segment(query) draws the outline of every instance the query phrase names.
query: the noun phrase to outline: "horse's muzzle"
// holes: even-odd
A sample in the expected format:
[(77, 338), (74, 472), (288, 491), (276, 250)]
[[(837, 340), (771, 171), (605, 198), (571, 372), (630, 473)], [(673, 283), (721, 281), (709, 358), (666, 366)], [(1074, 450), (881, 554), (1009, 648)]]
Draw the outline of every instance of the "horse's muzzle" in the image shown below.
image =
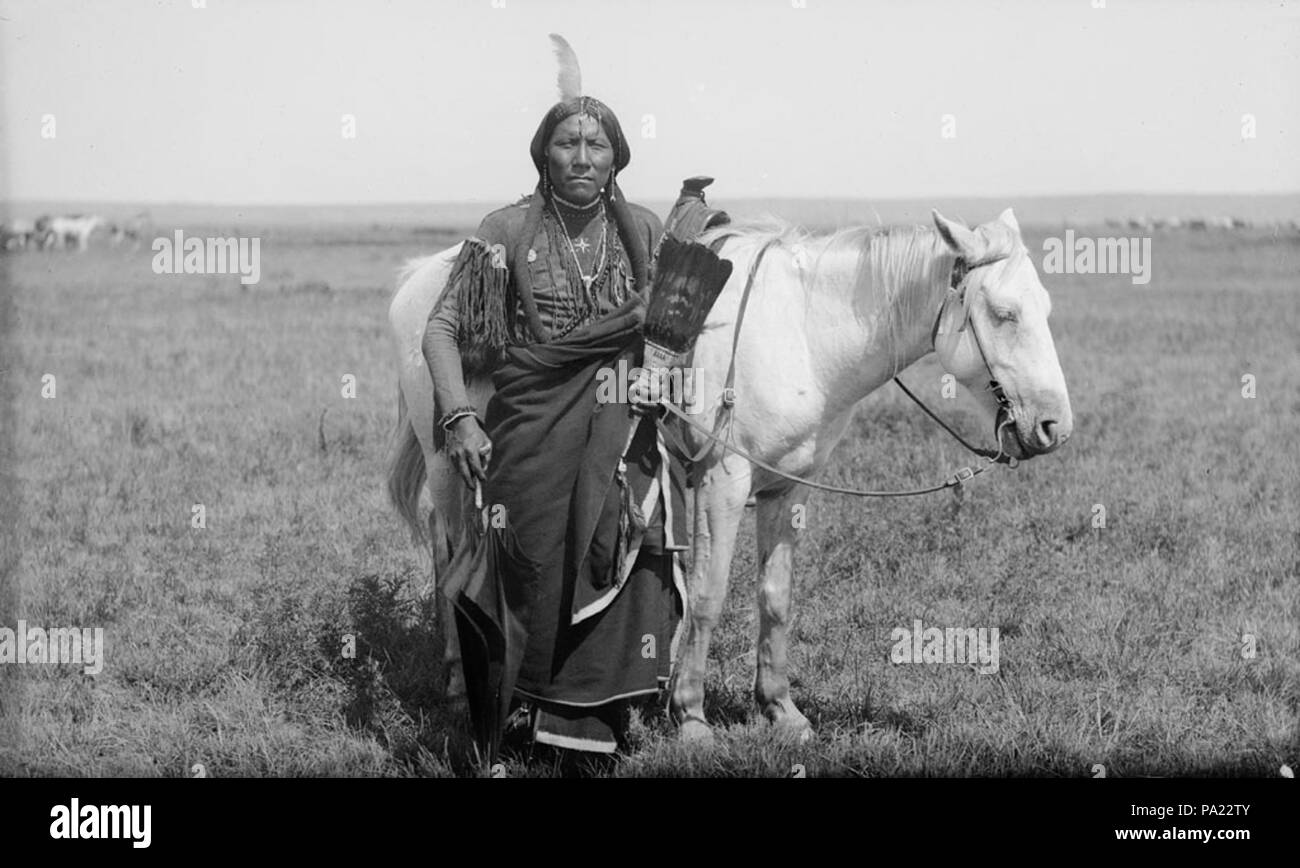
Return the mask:
[(999, 408), (996, 419), (997, 429), (1000, 436), (999, 445), (1008, 456), (1021, 460), (1051, 453), (1057, 449), (1069, 439), (1071, 431), (1068, 425), (1062, 426), (1057, 420), (1050, 418), (1039, 419), (1031, 431), (1023, 432), (1014, 415), (1005, 408)]
[(1062, 445), (1069, 439), (1071, 432), (1069, 426), (1060, 424), (1056, 419), (1046, 418), (1038, 421), (1034, 431), (1034, 448), (1035, 454), (1047, 454), (1054, 451)]

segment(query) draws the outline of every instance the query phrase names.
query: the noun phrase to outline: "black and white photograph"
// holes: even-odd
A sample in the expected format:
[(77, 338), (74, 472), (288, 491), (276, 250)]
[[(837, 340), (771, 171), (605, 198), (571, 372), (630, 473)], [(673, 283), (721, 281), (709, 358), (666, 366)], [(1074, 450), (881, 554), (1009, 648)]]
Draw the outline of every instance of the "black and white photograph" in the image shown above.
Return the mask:
[[(0, 777), (34, 779), (461, 778), (438, 788), (445, 800), (474, 778), (841, 778), (878, 795), (896, 778), (1079, 779), (1078, 788), (1121, 787), (1123, 779), (1290, 779), (1300, 759), (1300, 3), (1295, 0), (704, 0), (268, 0), (0, 0)], [(1249, 841), (1251, 806), (1225, 796), (1221, 805), (1134, 798), (1095, 837)], [(85, 798), (50, 809), (49, 838), (123, 837), (148, 847), (148, 816), (102, 814)]]

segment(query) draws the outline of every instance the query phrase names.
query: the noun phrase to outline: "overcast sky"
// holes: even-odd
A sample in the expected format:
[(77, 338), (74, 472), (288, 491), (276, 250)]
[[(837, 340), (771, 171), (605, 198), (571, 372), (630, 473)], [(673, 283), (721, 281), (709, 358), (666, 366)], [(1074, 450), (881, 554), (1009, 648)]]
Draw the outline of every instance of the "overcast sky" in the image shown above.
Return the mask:
[(624, 187), (632, 198), (670, 198), (687, 174), (717, 175), (729, 196), (889, 197), (1129, 192), (1300, 192), (1300, 3), (1104, 0), (1031, 0), (940, 2), (802, 0), (652, 0), (614, 3), (591, 0), (356, 0), (199, 0), (0, 1), (0, 54), (3, 64), (2, 195), (6, 198), (239, 203), (509, 201), (536, 182), (526, 147), (543, 113), (557, 99), (548, 32), (565, 34), (581, 59), (586, 90), (616, 110), (633, 145)]

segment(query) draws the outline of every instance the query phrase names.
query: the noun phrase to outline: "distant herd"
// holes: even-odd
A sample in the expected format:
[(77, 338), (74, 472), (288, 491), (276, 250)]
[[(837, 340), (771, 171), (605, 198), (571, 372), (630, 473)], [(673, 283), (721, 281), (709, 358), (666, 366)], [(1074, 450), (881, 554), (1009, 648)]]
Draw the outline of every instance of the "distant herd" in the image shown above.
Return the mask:
[[(13, 219), (0, 226), (0, 253), (28, 250), (68, 250), (85, 251), (96, 234), (107, 236), (114, 247), (127, 242), (137, 248), (150, 228), (149, 214), (142, 212), (125, 220), (111, 221), (99, 215), (42, 216), (36, 219)], [(1109, 218), (1104, 221), (1108, 227), (1140, 231), (1167, 230), (1237, 230), (1269, 227), (1300, 232), (1300, 220), (1254, 221), (1237, 217), (1183, 217), (1152, 218), (1148, 217)]]
[(1104, 221), (1106, 225), (1113, 228), (1124, 228), (1141, 231), (1160, 230), (1178, 230), (1183, 229), (1196, 231), (1215, 230), (1234, 230), (1258, 228), (1268, 228), (1300, 230), (1300, 221), (1283, 219), (1255, 221), (1238, 217), (1221, 216), (1184, 218), (1174, 216), (1170, 217), (1131, 217), (1124, 219), (1109, 218)]
[(143, 240), (149, 215), (142, 213), (120, 222), (110, 221), (101, 216), (77, 214), (58, 216), (45, 215), (35, 219), (13, 219), (0, 226), (0, 251), (10, 252), (28, 250), (87, 250), (95, 233), (106, 234), (114, 246), (127, 242), (137, 246)]

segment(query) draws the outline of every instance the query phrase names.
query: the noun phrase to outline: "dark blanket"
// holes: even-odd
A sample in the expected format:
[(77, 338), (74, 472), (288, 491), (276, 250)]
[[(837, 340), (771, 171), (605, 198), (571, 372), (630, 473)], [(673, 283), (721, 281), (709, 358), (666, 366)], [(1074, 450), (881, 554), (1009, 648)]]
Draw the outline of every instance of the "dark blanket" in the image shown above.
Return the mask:
[(656, 587), (623, 588), (644, 539), (661, 537), (653, 527), (668, 518), (673, 543), (685, 543), (681, 474), (673, 467), (666, 495), (668, 510), (653, 506), (648, 496), (663, 480), (660, 446), (652, 419), (644, 418), (625, 462), (620, 462), (634, 423), (626, 403), (599, 403), (596, 398), (601, 371), (630, 371), (639, 361), (644, 304), (637, 296), (615, 312), (554, 342), (509, 348), (494, 375), (495, 394), (487, 408), (486, 429), (494, 447), (483, 498), (490, 516), (504, 517), (503, 527), (491, 527), (484, 542), (490, 550), (480, 580), (466, 583), (453, 574), (461, 617), (474, 623), (461, 637), (467, 675), (471, 706), (477, 721), (501, 720), (512, 693), (545, 702), (587, 707), (654, 690), (668, 667), (673, 622), (682, 607), (672, 573), (673, 555), (658, 559), (665, 565)]

